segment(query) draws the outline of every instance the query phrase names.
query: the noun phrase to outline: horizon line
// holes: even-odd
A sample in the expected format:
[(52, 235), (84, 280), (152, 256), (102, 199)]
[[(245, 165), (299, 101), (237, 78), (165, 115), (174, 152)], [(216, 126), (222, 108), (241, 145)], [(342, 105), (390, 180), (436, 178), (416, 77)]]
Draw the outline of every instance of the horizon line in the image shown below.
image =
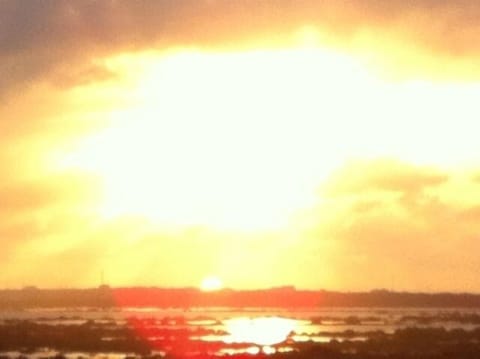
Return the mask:
[(84, 290), (107, 289), (113, 290), (118, 289), (141, 289), (164, 290), (192, 290), (207, 294), (212, 294), (222, 292), (252, 292), (265, 291), (280, 290), (296, 292), (321, 292), (347, 294), (387, 293), (394, 294), (418, 294), (439, 295), (443, 294), (466, 295), (480, 295), (480, 291), (443, 290), (414, 290), (386, 288), (356, 289), (348, 290), (349, 289), (303, 288), (299, 288), (293, 285), (287, 285), (267, 287), (247, 288), (237, 288), (225, 287), (217, 290), (207, 291), (195, 286), (170, 286), (148, 285), (134, 285), (114, 286), (107, 284), (101, 284), (97, 286), (60, 287), (44, 287), (33, 285), (28, 285), (20, 287), (1, 287), (0, 291), (48, 290)]

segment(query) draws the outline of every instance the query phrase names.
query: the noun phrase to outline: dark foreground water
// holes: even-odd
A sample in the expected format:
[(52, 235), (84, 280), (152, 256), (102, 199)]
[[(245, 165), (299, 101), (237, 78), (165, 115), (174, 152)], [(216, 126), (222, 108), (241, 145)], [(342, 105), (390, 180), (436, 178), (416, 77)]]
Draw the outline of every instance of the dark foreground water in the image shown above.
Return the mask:
[(456, 309), (341, 309), (337, 308), (292, 310), (266, 309), (254, 309), (234, 310), (227, 308), (206, 309), (202, 308), (193, 308), (189, 310), (148, 308), (128, 308), (103, 310), (87, 308), (69, 309), (58, 308), (0, 312), (0, 358), (8, 359), (85, 358), (107, 359), (176, 357), (265, 356), (296, 358), (480, 358), (480, 311)]

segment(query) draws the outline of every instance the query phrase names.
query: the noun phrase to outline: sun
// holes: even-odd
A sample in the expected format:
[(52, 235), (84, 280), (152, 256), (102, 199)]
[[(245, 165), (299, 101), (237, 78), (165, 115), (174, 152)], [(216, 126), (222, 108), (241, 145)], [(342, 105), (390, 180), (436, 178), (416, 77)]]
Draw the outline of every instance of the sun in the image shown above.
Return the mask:
[(216, 291), (222, 289), (223, 286), (221, 281), (218, 277), (212, 276), (208, 276), (203, 279), (200, 285), (200, 289), (203, 291)]

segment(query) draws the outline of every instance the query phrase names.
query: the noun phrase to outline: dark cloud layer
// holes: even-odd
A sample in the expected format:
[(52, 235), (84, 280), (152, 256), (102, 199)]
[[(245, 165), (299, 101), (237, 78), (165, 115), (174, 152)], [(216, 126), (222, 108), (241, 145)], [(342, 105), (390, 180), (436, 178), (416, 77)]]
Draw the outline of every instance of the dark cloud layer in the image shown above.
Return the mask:
[[(138, 1), (116, 0), (95, 1), (73, 0), (49, 0), (41, 1), (19, 0), (0, 0), (0, 91), (47, 77), (52, 73), (62, 69), (83, 68), (79, 73), (80, 82), (85, 81), (85, 72), (89, 81), (105, 77), (106, 71), (89, 69), (95, 58), (118, 52), (155, 48), (162, 49), (173, 46), (215, 46), (234, 47), (240, 44), (279, 43), (285, 41), (285, 37), (303, 26), (314, 26), (336, 38), (346, 46), (358, 36), (368, 34), (374, 42), (377, 36), (390, 37), (400, 43), (416, 43), (420, 46), (448, 56), (476, 56), (479, 50), (478, 39), (480, 28), (477, 20), (480, 16), (480, 4), (475, 1), (463, 0), (454, 2), (425, 0), (410, 1), (346, 0), (319, 1), (309, 0), (296, 1), (288, 0), (246, 0), (226, 1), (204, 0), (148, 0)], [(70, 76), (66, 80), (67, 85), (74, 83), (74, 79)]]

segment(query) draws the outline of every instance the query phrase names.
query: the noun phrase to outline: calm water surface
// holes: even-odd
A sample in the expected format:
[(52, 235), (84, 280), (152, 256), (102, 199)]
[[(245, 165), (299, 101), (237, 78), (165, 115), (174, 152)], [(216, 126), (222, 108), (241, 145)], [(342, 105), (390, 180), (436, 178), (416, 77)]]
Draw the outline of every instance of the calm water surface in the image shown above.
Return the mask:
[[(34, 309), (18, 311), (0, 311), (0, 322), (6, 323), (13, 320), (22, 320), (56, 326), (61, 325), (72, 326), (90, 323), (107, 326), (132, 326), (132, 323), (142, 323), (139, 333), (147, 333), (146, 326), (150, 329), (171, 331), (182, 329), (193, 332), (187, 339), (193, 343), (198, 342), (215, 344), (215, 353), (219, 355), (242, 353), (255, 354), (261, 352), (269, 354), (294, 350), (296, 344), (308, 342), (322, 342), (350, 340), (366, 340), (369, 333), (380, 331), (391, 334), (397, 329), (409, 327), (442, 327), (448, 329), (472, 330), (480, 326), (475, 320), (464, 320), (470, 316), (480, 315), (480, 310), (450, 309), (364, 309), (360, 308), (346, 309), (333, 308), (325, 309), (304, 309), (300, 310), (266, 309), (196, 308), (188, 309), (128, 308), (103, 310), (87, 308), (69, 309), (63, 307), (53, 309)], [(133, 353), (92, 353), (68, 352), (63, 354), (69, 359), (76, 359), (80, 357), (120, 359)], [(32, 359), (51, 357), (59, 353), (53, 348), (47, 348), (25, 355)], [(16, 358), (23, 354), (19, 351), (0, 352), (0, 354), (11, 358)], [(145, 334), (145, 340), (150, 341), (164, 340), (164, 337), (149, 337)], [(152, 347), (152, 354), (165, 355), (165, 350), (156, 350)], [(106, 337), (102, 340), (110, 340), (115, 339)]]

